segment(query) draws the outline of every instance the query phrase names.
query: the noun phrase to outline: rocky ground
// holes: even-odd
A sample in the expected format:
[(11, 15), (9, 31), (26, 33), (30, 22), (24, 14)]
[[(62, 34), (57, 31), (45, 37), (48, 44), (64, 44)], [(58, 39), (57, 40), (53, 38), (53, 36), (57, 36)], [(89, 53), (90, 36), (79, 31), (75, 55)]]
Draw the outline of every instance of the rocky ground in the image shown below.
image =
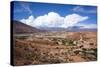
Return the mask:
[[(51, 37), (31, 37), (31, 38), (29, 37), (25, 38), (21, 36), (19, 37), (14, 37), (14, 65), (21, 65), (38, 64), (47, 64), (62, 63), (79, 62), (96, 61), (97, 59), (97, 39), (96, 41), (97, 37), (96, 32), (68, 32), (66, 33), (65, 31), (65, 37), (63, 38), (55, 37), (49, 38)], [(47, 34), (46, 32), (46, 36), (48, 36)], [(55, 34), (57, 33), (53, 33), (53, 35)], [(61, 32), (60, 34), (62, 34)]]

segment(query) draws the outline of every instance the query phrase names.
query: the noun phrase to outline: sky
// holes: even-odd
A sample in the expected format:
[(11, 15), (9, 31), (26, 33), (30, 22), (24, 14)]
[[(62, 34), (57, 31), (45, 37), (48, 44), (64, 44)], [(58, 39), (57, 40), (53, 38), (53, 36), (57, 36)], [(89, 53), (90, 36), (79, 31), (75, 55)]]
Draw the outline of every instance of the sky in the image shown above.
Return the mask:
[(31, 26), (39, 28), (37, 27), (59, 27), (66, 28), (74, 26), (77, 26), (85, 28), (97, 28), (97, 7), (95, 6), (89, 6), (79, 5), (63, 4), (58, 4), (48, 3), (44, 3), (28, 2), (19, 1), (15, 1), (11, 3), (11, 11), (12, 9), (11, 14), (14, 16), (10, 19), (15, 20), (16, 20)]

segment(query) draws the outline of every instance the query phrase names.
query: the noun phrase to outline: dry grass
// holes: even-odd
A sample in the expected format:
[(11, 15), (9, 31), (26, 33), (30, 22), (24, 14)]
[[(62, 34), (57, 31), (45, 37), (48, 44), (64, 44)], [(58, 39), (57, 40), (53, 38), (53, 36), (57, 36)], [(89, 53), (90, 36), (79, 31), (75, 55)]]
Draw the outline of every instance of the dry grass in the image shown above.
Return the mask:
[[(68, 32), (67, 34), (69, 35), (65, 38), (67, 39), (61, 39), (59, 38), (53, 39), (49, 39), (48, 37), (48, 40), (46, 40), (42, 38), (35, 38), (34, 36), (32, 40), (28, 40), (27, 38), (23, 39), (21, 37), (19, 38), (15, 38), (14, 43), (15, 41), (14, 48), (14, 65), (22, 65), (37, 64), (45, 64), (60, 63), (78, 62), (92, 61), (96, 61), (97, 59), (97, 50), (96, 37), (96, 33), (94, 32)], [(80, 41), (80, 35), (84, 36), (83, 37), (83, 41)], [(60, 39), (60, 41), (63, 42), (63, 43), (59, 45), (57, 42), (59, 42), (59, 40)], [(73, 43), (74, 41), (78, 41), (77, 42), (74, 46)], [(88, 49), (87, 47), (86, 49), (84, 45), (87, 45), (85, 46), (89, 45)], [(68, 45), (64, 45), (66, 44), (66, 41)], [(92, 39), (92, 44), (91, 42)], [(80, 45), (77, 45), (78, 44)]]

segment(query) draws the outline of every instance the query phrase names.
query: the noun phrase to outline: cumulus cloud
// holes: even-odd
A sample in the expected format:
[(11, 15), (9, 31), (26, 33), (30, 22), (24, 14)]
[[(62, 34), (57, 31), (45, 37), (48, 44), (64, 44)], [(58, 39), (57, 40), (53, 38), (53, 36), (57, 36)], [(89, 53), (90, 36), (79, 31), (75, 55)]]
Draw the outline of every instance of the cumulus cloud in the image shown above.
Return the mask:
[(80, 22), (83, 21), (87, 20), (88, 18), (88, 16), (83, 16), (76, 14), (71, 14), (67, 15), (64, 17), (60, 16), (58, 13), (54, 12), (49, 12), (49, 13), (42, 16), (38, 16), (37, 18), (34, 18), (34, 16), (30, 16), (26, 19), (19, 20), (22, 22), (29, 25), (36, 27), (62, 27), (67, 28), (67, 27), (75, 25), (75, 24)]
[(84, 17), (77, 14), (70, 14), (72, 15), (67, 15), (64, 20), (64, 25), (63, 23), (62, 27), (66, 27), (73, 26), (75, 24), (85, 20), (89, 18), (86, 16)]
[(54, 12), (52, 12), (48, 13), (46, 16), (46, 14), (42, 16), (37, 17), (34, 21), (34, 22), (36, 26), (40, 26), (53, 27), (59, 26), (63, 23), (63, 19), (65, 19), (58, 14)]
[(21, 22), (31, 26), (33, 26), (34, 17), (32, 16), (30, 16), (26, 19), (22, 19), (20, 20)]

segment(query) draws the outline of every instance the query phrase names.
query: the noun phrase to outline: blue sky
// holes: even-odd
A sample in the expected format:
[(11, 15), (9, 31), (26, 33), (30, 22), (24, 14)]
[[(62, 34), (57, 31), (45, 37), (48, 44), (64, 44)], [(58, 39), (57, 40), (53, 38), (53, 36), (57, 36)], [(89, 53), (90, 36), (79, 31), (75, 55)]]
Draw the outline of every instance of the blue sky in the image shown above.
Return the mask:
[(88, 28), (89, 26), (92, 27), (96, 27), (97, 25), (97, 7), (95, 6), (88, 6), (78, 5), (62, 4), (52, 4), (46, 3), (42, 4), (44, 3), (25, 2), (19, 1), (21, 2), (16, 1), (14, 2), (12, 2), (13, 10), (12, 9), (13, 18), (11, 19), (15, 20), (22, 21), (22, 22), (32, 26), (48, 26), (52, 27), (56, 26), (61, 27), (67, 27), (75, 25), (78, 26), (78, 25), (81, 26), (87, 27), (87, 25), (89, 25)]

